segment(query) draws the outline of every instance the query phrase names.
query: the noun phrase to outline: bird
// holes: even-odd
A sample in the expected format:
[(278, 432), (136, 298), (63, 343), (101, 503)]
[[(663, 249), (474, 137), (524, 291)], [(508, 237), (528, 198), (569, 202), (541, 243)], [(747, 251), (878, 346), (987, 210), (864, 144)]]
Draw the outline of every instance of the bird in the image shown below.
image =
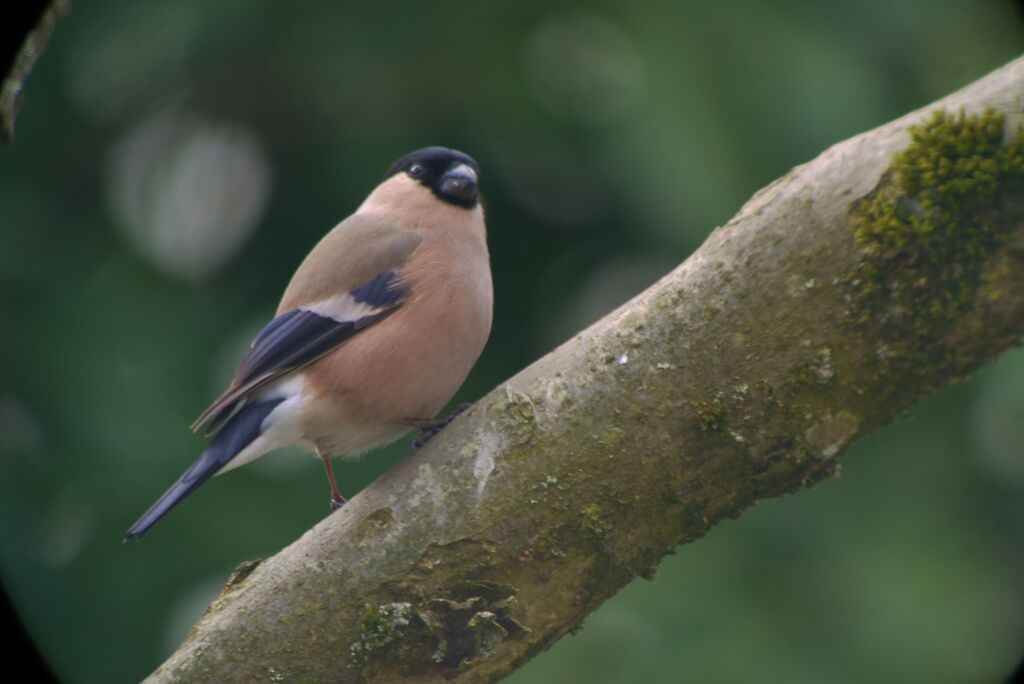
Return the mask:
[(331, 492), (331, 508), (338, 509), (346, 502), (338, 490), (331, 463), (332, 456), (351, 457), (394, 441), (416, 427), (424, 431), (414, 447), (431, 437), (454, 417), (434, 419), (461, 386), (486, 345), (492, 324), (493, 290), (484, 212), (479, 193), (479, 166), (473, 158), (452, 148), (427, 147), (400, 157), (352, 215), (330, 230), (302, 261), (285, 290), (274, 318), (254, 337), (226, 390), (193, 422), (192, 429), (211, 438), (199, 457), (127, 531), (124, 541), (140, 538), (160, 519), (213, 476), (232, 470), (279, 448), (298, 444), (312, 450), (323, 462)]

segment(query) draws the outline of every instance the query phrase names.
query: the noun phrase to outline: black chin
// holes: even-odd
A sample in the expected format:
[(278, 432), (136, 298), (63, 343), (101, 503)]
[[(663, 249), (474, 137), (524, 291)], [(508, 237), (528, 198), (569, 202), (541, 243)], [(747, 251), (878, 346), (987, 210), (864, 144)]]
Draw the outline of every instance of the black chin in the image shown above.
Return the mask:
[(461, 178), (444, 178), (441, 183), (437, 194), (446, 201), (462, 206), (470, 208), (477, 203), (477, 197), (478, 193), (476, 185)]
[(444, 202), (467, 209), (472, 209), (478, 204), (479, 196), (476, 186), (462, 187), (450, 187), (449, 180), (442, 183), (439, 187), (431, 188), (433, 194)]

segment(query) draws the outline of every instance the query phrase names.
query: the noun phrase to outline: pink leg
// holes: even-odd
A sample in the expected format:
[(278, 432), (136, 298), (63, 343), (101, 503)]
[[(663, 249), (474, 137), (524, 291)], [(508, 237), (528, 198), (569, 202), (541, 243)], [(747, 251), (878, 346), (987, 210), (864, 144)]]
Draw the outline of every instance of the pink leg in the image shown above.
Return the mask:
[(324, 453), (316, 446), (316, 453), (322, 460), (331, 490), (331, 506), (333, 510), (339, 509), (346, 503), (346, 499), (341, 495), (338, 489), (333, 471), (330, 455)]

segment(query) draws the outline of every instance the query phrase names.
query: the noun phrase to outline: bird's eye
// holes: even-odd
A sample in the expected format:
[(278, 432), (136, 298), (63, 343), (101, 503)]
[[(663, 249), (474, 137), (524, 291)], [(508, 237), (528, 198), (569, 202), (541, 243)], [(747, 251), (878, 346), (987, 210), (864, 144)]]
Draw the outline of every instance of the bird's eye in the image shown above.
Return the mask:
[(420, 177), (424, 171), (424, 167), (420, 164), (417, 163), (410, 166), (408, 170), (409, 175), (415, 178)]

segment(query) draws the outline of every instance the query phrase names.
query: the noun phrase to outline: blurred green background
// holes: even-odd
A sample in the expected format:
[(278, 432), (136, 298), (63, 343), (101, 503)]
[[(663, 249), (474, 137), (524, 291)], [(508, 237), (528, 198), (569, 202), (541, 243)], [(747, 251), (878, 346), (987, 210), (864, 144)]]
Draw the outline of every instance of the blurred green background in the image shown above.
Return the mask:
[[(0, 152), (0, 556), (4, 584), (50, 665), (67, 683), (140, 680), (171, 652), (239, 561), (272, 555), (327, 513), (328, 493), (319, 463), (307, 456), (279, 453), (208, 484), (138, 544), (121, 545), (122, 532), (194, 458), (203, 445), (186, 427), (224, 385), (248, 340), (268, 320), (293, 269), (319, 236), (354, 209), (395, 158), (414, 148), (438, 143), (466, 150), (482, 165), (496, 288), (496, 318), (490, 345), (457, 400), (473, 400), (679, 263), (760, 187), (834, 143), (926, 104), (1005, 63), (1024, 48), (1022, 14), (1007, 0), (864, 0), (854, 3), (736, 0), (726, 2), (458, 3), (81, 0), (59, 25), (28, 86), (14, 148)], [(780, 501), (768, 501), (662, 562), (656, 582), (637, 581), (601, 608), (575, 637), (565, 639), (512, 677), (511, 682), (994, 682), (1006, 677), (1024, 650), (1024, 349), (1017, 349), (970, 381), (930, 399), (850, 452), (841, 478)], [(344, 492), (351, 496), (408, 452), (407, 441), (336, 470)]]

